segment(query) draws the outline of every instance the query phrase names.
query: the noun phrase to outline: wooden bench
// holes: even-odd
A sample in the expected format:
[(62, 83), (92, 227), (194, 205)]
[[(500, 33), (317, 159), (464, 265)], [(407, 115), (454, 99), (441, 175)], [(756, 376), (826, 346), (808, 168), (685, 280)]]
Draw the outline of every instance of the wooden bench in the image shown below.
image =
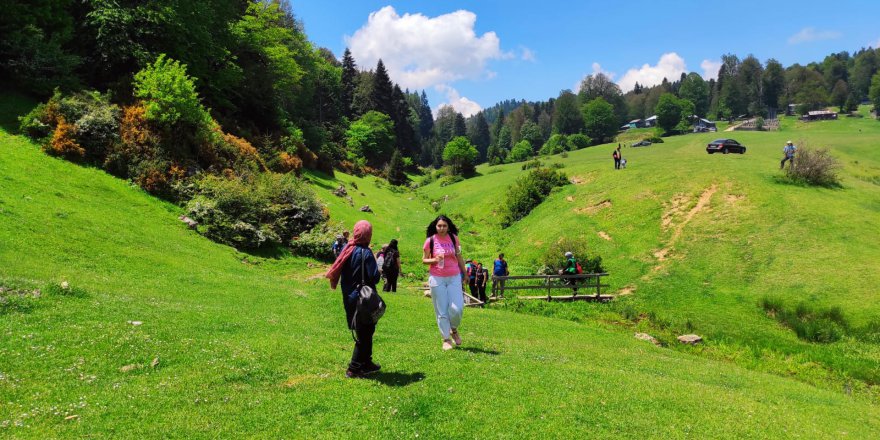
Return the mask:
[[(562, 275), (497, 276), (493, 278), (504, 282), (498, 284), (498, 289), (494, 288), (495, 282), (493, 285), (492, 298), (504, 297), (504, 291), (529, 290), (541, 290), (546, 291), (546, 295), (534, 296), (516, 296), (521, 299), (540, 299), (550, 301), (587, 301), (606, 302), (613, 299), (613, 295), (602, 295), (601, 290), (610, 286), (601, 282), (601, 277), (608, 276), (608, 273), (592, 273), (590, 274)], [(572, 291), (572, 295), (551, 295), (553, 290), (568, 289)], [(586, 295), (581, 292), (586, 290), (591, 293)], [(514, 281), (513, 285), (506, 285), (509, 281)], [(525, 282), (527, 285), (519, 285), (520, 281)], [(530, 281), (539, 281), (530, 285)]]

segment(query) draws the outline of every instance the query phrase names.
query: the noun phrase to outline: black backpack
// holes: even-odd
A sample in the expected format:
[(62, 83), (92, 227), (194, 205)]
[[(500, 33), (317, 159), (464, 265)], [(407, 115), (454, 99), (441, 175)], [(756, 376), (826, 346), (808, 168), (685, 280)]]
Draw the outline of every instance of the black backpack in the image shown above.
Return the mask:
[(383, 263), (382, 268), (383, 272), (396, 271), (397, 269), (396, 259), (397, 257), (397, 252), (393, 250), (387, 250), (385, 254)]
[(365, 259), (362, 254), (361, 268), (362, 278), (360, 285), (357, 288), (357, 297), (356, 301), (355, 312), (352, 318), (351, 327), (353, 337), (357, 343), (356, 335), (354, 329), (369, 325), (375, 325), (384, 314), (387, 308), (386, 304), (374, 287), (366, 284), (365, 279)]

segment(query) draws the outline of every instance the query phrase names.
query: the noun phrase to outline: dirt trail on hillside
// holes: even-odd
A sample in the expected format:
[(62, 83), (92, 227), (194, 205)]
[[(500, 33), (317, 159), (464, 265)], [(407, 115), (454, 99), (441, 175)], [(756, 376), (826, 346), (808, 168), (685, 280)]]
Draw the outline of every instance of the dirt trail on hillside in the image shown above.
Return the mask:
[(690, 199), (684, 195), (678, 195), (673, 198), (670, 203), (670, 207), (663, 215), (661, 219), (661, 224), (664, 230), (672, 229), (672, 233), (665, 246), (654, 252), (654, 256), (659, 264), (653, 268), (653, 272), (657, 272), (663, 268), (671, 253), (675, 251), (675, 246), (681, 235), (683, 230), (693, 219), (698, 214), (704, 211), (710, 202), (713, 195), (717, 192), (718, 188), (717, 184), (712, 184), (709, 188), (705, 189), (701, 194), (695, 206), (688, 211), (680, 222), (676, 223), (675, 219), (681, 215), (684, 209), (689, 203)]

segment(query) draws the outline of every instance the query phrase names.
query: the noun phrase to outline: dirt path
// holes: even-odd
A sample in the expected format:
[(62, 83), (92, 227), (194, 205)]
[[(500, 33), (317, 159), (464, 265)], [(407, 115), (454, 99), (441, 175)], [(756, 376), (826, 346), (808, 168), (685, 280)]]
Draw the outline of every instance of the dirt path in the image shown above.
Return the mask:
[(660, 264), (654, 267), (654, 272), (658, 271), (664, 267), (663, 263), (667, 260), (669, 255), (674, 249), (675, 244), (679, 239), (683, 230), (694, 217), (705, 209), (718, 189), (717, 184), (713, 184), (702, 192), (695, 206), (689, 210), (682, 221), (677, 224), (673, 223), (672, 218), (686, 202), (686, 199), (682, 197), (677, 197), (672, 200), (672, 209), (663, 215), (662, 222), (664, 229), (671, 227), (673, 228), (671, 236), (664, 247), (654, 252), (654, 256)]

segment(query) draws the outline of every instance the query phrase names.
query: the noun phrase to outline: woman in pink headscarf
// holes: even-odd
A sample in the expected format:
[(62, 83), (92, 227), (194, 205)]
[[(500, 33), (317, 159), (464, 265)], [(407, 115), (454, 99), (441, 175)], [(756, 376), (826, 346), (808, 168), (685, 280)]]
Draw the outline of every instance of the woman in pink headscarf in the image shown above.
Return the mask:
[(330, 281), (330, 289), (335, 289), (338, 283), (341, 287), (343, 303), (346, 312), (348, 327), (356, 333), (357, 339), (347, 371), (346, 376), (350, 378), (362, 377), (379, 371), (381, 367), (372, 361), (372, 340), (376, 324), (361, 324), (356, 327), (352, 324), (358, 295), (358, 289), (363, 278), (365, 284), (375, 288), (380, 279), (377, 262), (369, 246), (372, 235), (372, 226), (367, 220), (361, 220), (355, 224), (352, 237), (339, 254), (326, 276)]

